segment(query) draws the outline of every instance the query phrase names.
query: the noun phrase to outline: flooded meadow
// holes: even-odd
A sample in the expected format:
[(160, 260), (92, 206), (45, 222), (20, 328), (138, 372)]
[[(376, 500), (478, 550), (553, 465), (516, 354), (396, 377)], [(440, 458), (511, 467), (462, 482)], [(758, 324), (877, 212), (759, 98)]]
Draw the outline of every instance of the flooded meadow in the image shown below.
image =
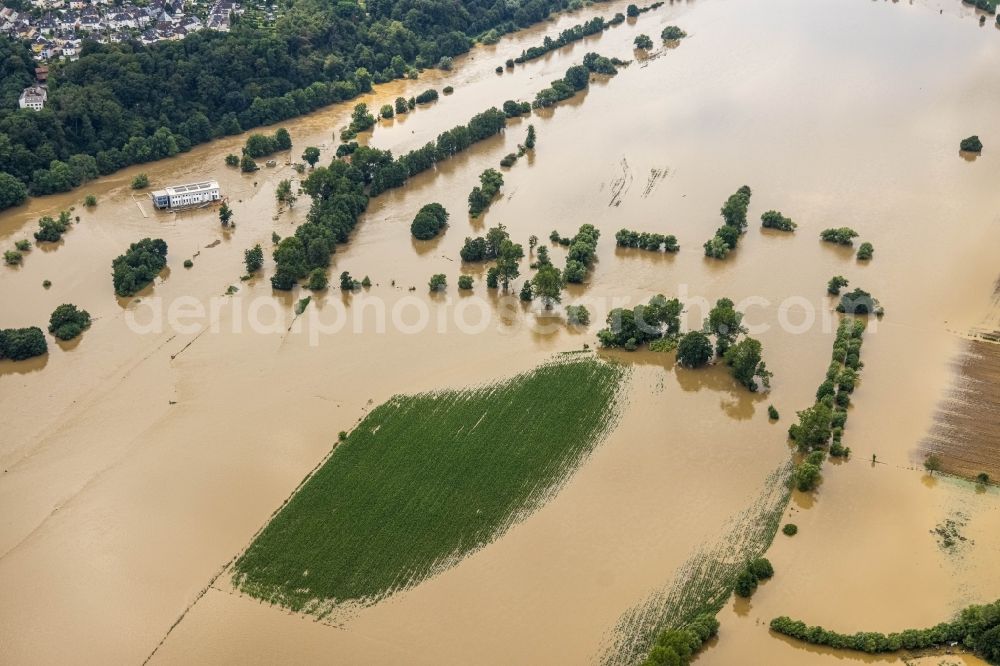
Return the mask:
[[(76, 303), (95, 319), (83, 336), (29, 362), (0, 362), (4, 431), (0, 443), (0, 650), (6, 663), (334, 662), (339, 663), (597, 663), (621, 640), (636, 609), (674, 590), (699, 554), (718, 553), (756, 506), (769, 506), (800, 528), (794, 538), (778, 533), (767, 553), (777, 572), (750, 600), (727, 600), (718, 636), (697, 657), (697, 664), (824, 664), (896, 660), (812, 648), (769, 632), (767, 623), (779, 614), (846, 632), (932, 626), (965, 606), (1000, 598), (1000, 491), (924, 470), (922, 446), (961, 372), (968, 335), (996, 306), (999, 165), (991, 132), (1000, 103), (1000, 30), (958, 1), (699, 0), (673, 3), (498, 74), (495, 67), (574, 24), (626, 10), (624, 1), (595, 4), (472, 50), (449, 72), (434, 70), (284, 124), (295, 145), (275, 166), (246, 175), (223, 164), (247, 136), (226, 137), (173, 158), (120, 171), (70, 193), (35, 199), (0, 214), (0, 246), (30, 237), (38, 218), (74, 206), (80, 218), (55, 246), (35, 245), (19, 267), (0, 266), (0, 328), (42, 326), (59, 303)], [(617, 424), (548, 501), (489, 543), (412, 588), (322, 619), (261, 602), (232, 585), (232, 564), (339, 438), (392, 396), (481, 385), (530, 371), (560, 353), (598, 347), (596, 336), (611, 308), (635, 306), (660, 293), (686, 303), (685, 329), (696, 328), (722, 296), (737, 302), (774, 375), (770, 392), (750, 393), (720, 364), (695, 370), (677, 366), (674, 353), (596, 350), (597, 358), (630, 365)], [(308, 214), (308, 196), (280, 213), (274, 195), (280, 179), (302, 179), (290, 165), (306, 146), (318, 146), (328, 164), (357, 100), (373, 109), (431, 87), (453, 86), (455, 92), (358, 137), (399, 156), (506, 99), (528, 100), (591, 51), (633, 62), (562, 103), (507, 122), (507, 129), (371, 200), (352, 235), (332, 256), (331, 284), (297, 317), (294, 305), (310, 291), (272, 291), (271, 235), (289, 236)], [(855, 391), (844, 440), (853, 456), (827, 465), (818, 491), (774, 499), (793, 452), (786, 435), (796, 411), (810, 406), (828, 365), (838, 318), (825, 284), (838, 273), (879, 298), (887, 313), (865, 332), (864, 371)], [(522, 245), (534, 234), (562, 267), (567, 251), (547, 238), (591, 224), (602, 232), (586, 283), (571, 285), (552, 311), (486, 289), (484, 266), (460, 261), (463, 240), (499, 223)], [(216, 178), (234, 211), (234, 227), (222, 229), (215, 209), (162, 213), (128, 184), (143, 171), (154, 187)], [(130, 299), (113, 295), (110, 264), (129, 244), (145, 237), (165, 239), (169, 264), (154, 284)], [(703, 256), (725, 198), (745, 183), (753, 189), (747, 234), (723, 261)], [(467, 196), (481, 173), (523, 143), (529, 122), (538, 130), (537, 147), (503, 172), (501, 195), (480, 219), (467, 216)], [(676, 235), (681, 251), (671, 254), (616, 247), (614, 233), (623, 228)], [(452, 214), (446, 232), (431, 241), (414, 240), (408, 228), (417, 210), (438, 201)], [(849, 225), (876, 248), (869, 263), (819, 239), (820, 229)], [(760, 215), (775, 208), (799, 223), (792, 235), (759, 228)], [(266, 249), (262, 276), (243, 281), (243, 252), (259, 242)], [(993, 452), (977, 452), (997, 465), (1000, 431), (980, 426), (974, 436)], [(978, 132), (987, 147), (975, 161), (958, 154), (959, 139)], [(344, 292), (336, 288), (340, 272), (371, 279), (371, 288)], [(591, 324), (568, 326), (564, 310), (569, 303), (588, 306)], [(657, 39), (673, 23), (690, 35), (675, 45)], [(428, 294), (427, 280), (445, 273), (448, 290)], [(654, 36), (649, 54), (632, 49), (637, 34)], [(460, 273), (476, 278), (471, 293), (454, 289)]]

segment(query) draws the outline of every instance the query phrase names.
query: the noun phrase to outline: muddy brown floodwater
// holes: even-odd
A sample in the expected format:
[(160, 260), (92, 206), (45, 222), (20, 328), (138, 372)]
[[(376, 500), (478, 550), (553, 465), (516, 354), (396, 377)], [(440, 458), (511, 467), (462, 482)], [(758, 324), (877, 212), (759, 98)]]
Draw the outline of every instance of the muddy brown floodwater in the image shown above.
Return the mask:
[[(1000, 103), (1000, 33), (957, 2), (890, 3), (861, 0), (677, 2), (499, 76), (493, 67), (543, 38), (595, 15), (625, 10), (620, 1), (569, 14), (458, 59), (454, 71), (381, 86), (363, 100), (374, 107), (432, 86), (454, 85), (455, 93), (403, 118), (378, 124), (370, 143), (403, 152), (507, 98), (529, 99), (589, 51), (632, 59), (632, 38), (676, 22), (691, 37), (544, 113), (510, 123), (506, 131), (373, 201), (348, 244), (337, 249), (331, 272), (372, 277), (371, 290), (319, 296), (290, 331), (295, 294), (273, 294), (266, 277), (240, 283), (243, 250), (292, 231), (308, 210), (308, 200), (275, 219), (275, 184), (296, 174), (284, 165), (244, 177), (222, 163), (245, 139), (235, 136), (141, 168), (156, 186), (212, 177), (219, 179), (235, 210), (235, 229), (222, 230), (213, 211), (159, 214), (127, 187), (138, 168), (123, 171), (70, 194), (38, 199), (0, 216), (0, 246), (30, 235), (37, 217), (74, 205), (81, 219), (56, 248), (31, 250), (21, 268), (0, 267), (0, 327), (43, 325), (56, 304), (72, 301), (96, 318), (78, 344), (55, 345), (41, 361), (0, 364), (4, 435), (0, 443), (0, 645), (4, 663), (136, 663), (144, 660), (191, 607), (155, 653), (154, 662), (583, 663), (595, 661), (623, 613), (674, 580), (678, 567), (758, 495), (769, 474), (788, 459), (785, 431), (796, 410), (807, 407), (826, 369), (834, 330), (825, 282), (838, 273), (878, 296), (889, 314), (866, 334), (865, 368), (845, 435), (853, 459), (828, 467), (814, 497), (794, 495), (786, 515), (801, 528), (795, 538), (779, 536), (770, 552), (777, 573), (748, 603), (728, 603), (718, 641), (698, 657), (698, 664), (822, 664), (860, 657), (812, 650), (768, 634), (767, 621), (781, 613), (843, 631), (933, 625), (964, 605), (1000, 598), (1000, 496), (967, 483), (924, 475), (916, 451), (953, 376), (952, 359), (991, 301), (996, 265), (999, 162), (990, 135)], [(428, 581), (332, 627), (237, 594), (225, 574), (200, 593), (328, 451), (337, 436), (391, 394), (482, 382), (530, 368), (554, 353), (591, 344), (608, 308), (645, 301), (658, 291), (685, 299), (694, 326), (704, 312), (697, 299), (742, 301), (775, 378), (770, 396), (745, 393), (720, 366), (696, 373), (673, 368), (672, 355), (639, 352), (622, 422), (555, 498), (496, 542)], [(502, 322), (478, 268), (459, 264), (461, 240), (501, 222), (518, 242), (592, 222), (603, 232), (588, 285), (571, 289), (565, 301), (587, 303), (595, 321), (586, 331), (571, 331), (533, 307), (514, 306)], [(110, 260), (144, 236), (163, 237), (170, 247), (167, 272), (135, 300), (116, 300), (110, 282)], [(462, 211), (476, 176), (522, 142), (529, 121), (539, 130), (537, 150), (505, 172), (503, 193), (482, 220), (469, 221)], [(753, 188), (750, 231), (725, 262), (706, 260), (700, 248), (718, 225), (720, 203), (744, 182)], [(327, 161), (352, 107), (347, 103), (286, 123), (296, 148), (319, 145)], [(676, 234), (683, 249), (674, 257), (617, 249), (613, 234), (622, 227)], [(437, 241), (414, 242), (407, 227), (419, 207), (435, 200), (452, 212), (450, 227)], [(821, 228), (851, 225), (876, 247), (874, 260), (863, 266), (849, 252), (818, 242)], [(762, 233), (756, 220), (774, 207), (800, 223), (795, 235)], [(948, 520), (962, 522), (966, 543), (945, 548), (931, 531)], [(971, 163), (958, 156), (958, 140), (976, 132), (987, 146)], [(463, 269), (478, 277), (473, 296), (459, 296), (453, 286)], [(448, 294), (431, 298), (424, 285), (438, 271), (448, 275)], [(158, 326), (154, 313), (180, 307), (184, 326)], [(317, 319), (348, 318), (341, 331), (317, 336)], [(404, 320), (378, 332), (379, 308)], [(455, 316), (474, 323), (486, 312), (480, 332), (460, 331)], [(768, 403), (782, 411), (781, 422), (768, 423)], [(82, 209), (86, 193), (98, 195), (97, 209)]]

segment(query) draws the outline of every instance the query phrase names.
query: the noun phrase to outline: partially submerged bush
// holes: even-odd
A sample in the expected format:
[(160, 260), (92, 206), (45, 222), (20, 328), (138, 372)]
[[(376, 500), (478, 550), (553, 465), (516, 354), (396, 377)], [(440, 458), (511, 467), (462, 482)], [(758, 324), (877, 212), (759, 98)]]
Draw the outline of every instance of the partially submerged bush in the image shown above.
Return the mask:
[(432, 292), (445, 290), (447, 282), (445, 274), (434, 274), (429, 281), (429, 288)]
[(567, 322), (572, 325), (589, 325), (590, 321), (590, 314), (586, 307), (581, 305), (570, 305), (566, 307), (566, 312)]
[(446, 226), (449, 215), (445, 208), (440, 203), (431, 203), (423, 206), (414, 218), (411, 224), (411, 232), (414, 237), (420, 240), (428, 240), (434, 238)]
[(76, 337), (91, 324), (91, 318), (87, 310), (81, 310), (72, 304), (62, 304), (55, 309), (50, 317), (48, 331), (56, 337), (62, 340), (70, 340)]
[(829, 228), (822, 231), (820, 235), (823, 241), (844, 245), (853, 245), (853, 239), (859, 235), (856, 231), (848, 227), (841, 227), (839, 228)]
[(17, 329), (0, 329), (0, 360), (7, 359), (18, 361), (42, 355), (47, 353), (47, 343), (43, 332), (37, 326)]
[(858, 260), (866, 261), (871, 259), (873, 255), (874, 250), (873, 245), (869, 242), (863, 242), (859, 248), (856, 256)]
[(860, 315), (874, 314), (881, 317), (884, 313), (884, 310), (877, 300), (870, 293), (859, 288), (855, 288), (854, 290), (841, 296), (840, 302), (835, 309), (841, 313)]
[(786, 523), (782, 529), (783, 534), (787, 536), (793, 536), (797, 534), (798, 530), (797, 525), (790, 523)]
[(43, 217), (38, 221), (39, 229), (34, 234), (35, 239), (41, 242), (57, 242), (62, 238), (62, 234), (66, 232), (70, 226), (70, 213), (67, 211), (61, 211), (57, 219), (47, 216)]
[(821, 479), (821, 474), (819, 466), (810, 462), (801, 462), (795, 469), (792, 476), (793, 485), (800, 491), (807, 492), (814, 490), (818, 485)]
[(422, 92), (415, 97), (416, 104), (424, 104), (436, 101), (439, 97), (437, 90), (433, 89), (429, 89)]
[(774, 210), (769, 210), (761, 215), (762, 226), (766, 228), (771, 228), (783, 231), (793, 231), (797, 228), (797, 224), (789, 218), (786, 217), (779, 212)]
[(126, 253), (116, 258), (112, 263), (113, 275), (113, 283), (116, 294), (120, 296), (131, 296), (149, 284), (166, 265), (167, 245), (162, 239), (155, 239), (145, 238), (136, 243), (131, 244)]
[(687, 36), (687, 33), (679, 27), (675, 25), (669, 25), (664, 28), (661, 33), (661, 38), (665, 41), (682, 39)]
[(964, 139), (960, 143), (960, 150), (967, 152), (973, 152), (978, 153), (982, 151), (983, 145), (981, 141), (977, 135), (973, 135)]
[(653, 48), (653, 41), (647, 34), (641, 34), (636, 36), (634, 40), (634, 44), (635, 48), (642, 50), (648, 50)]
[(839, 275), (831, 278), (828, 283), (827, 288), (828, 294), (833, 295), (839, 295), (842, 288), (848, 286), (849, 282), (845, 277)]
[(461, 275), (458, 279), (458, 288), (462, 290), (471, 290), (473, 287), (473, 277), (468, 275)]
[(321, 291), (327, 289), (329, 281), (326, 270), (322, 268), (316, 268), (310, 272), (307, 287), (313, 291)]

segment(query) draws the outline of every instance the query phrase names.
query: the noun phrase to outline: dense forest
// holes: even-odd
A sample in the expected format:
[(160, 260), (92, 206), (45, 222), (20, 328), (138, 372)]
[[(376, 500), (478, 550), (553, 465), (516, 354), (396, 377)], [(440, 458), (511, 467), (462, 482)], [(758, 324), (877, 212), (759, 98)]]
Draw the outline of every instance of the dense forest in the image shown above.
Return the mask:
[(26, 45), (0, 38), (0, 207), (20, 203), (26, 192), (35, 195), (64, 191), (128, 165), (151, 161), (186, 151), (194, 144), (290, 118), (370, 90), (373, 84), (405, 76), (414, 68), (433, 67), (442, 59), (469, 51), (475, 39), (487, 32), (490, 38), (540, 21), (569, 3), (559, 0), (370, 0), (362, 5), (351, 1), (290, 0), (290, 5), (275, 25), (261, 28), (236, 23), (229, 34), (203, 30), (180, 40), (144, 46), (137, 42), (114, 44), (84, 43), (79, 60), (55, 64), (50, 71), (47, 107), (39, 112), (17, 109), (17, 96), (33, 79), (34, 62)]

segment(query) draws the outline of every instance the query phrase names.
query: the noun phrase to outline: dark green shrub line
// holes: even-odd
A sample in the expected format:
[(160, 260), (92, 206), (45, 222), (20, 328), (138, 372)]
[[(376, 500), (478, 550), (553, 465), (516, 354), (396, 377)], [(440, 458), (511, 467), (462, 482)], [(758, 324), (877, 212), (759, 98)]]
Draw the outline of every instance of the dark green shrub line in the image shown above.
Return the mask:
[(561, 101), (569, 98), (578, 92), (588, 87), (591, 73), (605, 74), (611, 76), (617, 74), (617, 67), (629, 64), (616, 58), (609, 59), (594, 52), (586, 53), (582, 65), (575, 65), (568, 68), (563, 78), (552, 81), (549, 87), (538, 92), (531, 107), (536, 109), (550, 107)]
[(842, 444), (843, 431), (847, 420), (847, 408), (850, 403), (850, 395), (854, 390), (862, 364), (860, 357), (865, 323), (862, 319), (844, 318), (839, 324), (833, 347), (832, 358), (825, 378), (816, 391), (816, 401), (813, 406), (797, 413), (798, 421), (790, 426), (788, 432), (789, 438), (805, 457), (796, 467), (792, 476), (793, 483), (798, 490), (805, 492), (815, 489), (821, 479), (821, 468), (827, 452), (834, 457), (849, 457), (851, 450)]
[(167, 245), (162, 239), (154, 239), (146, 238), (132, 244), (126, 252), (112, 261), (112, 274), (115, 293), (119, 296), (132, 296), (151, 282), (163, 269), (166, 265)]
[(375, 197), (387, 190), (402, 186), (408, 178), (434, 167), (438, 163), (466, 149), (472, 145), (500, 133), (506, 126), (506, 115), (501, 111), (494, 106), (470, 119), (466, 125), (459, 125), (440, 134), (435, 142), (429, 142), (422, 147), (411, 151), (398, 158), (394, 159), (391, 151), (357, 145), (350, 151), (351, 163), (362, 172), (364, 184), (368, 186), (368, 195)]
[(600, 235), (600, 231), (590, 224), (584, 224), (579, 229), (576, 235), (569, 240), (566, 244), (569, 248), (566, 265), (563, 275), (566, 282), (573, 283), (583, 283), (591, 266), (596, 258), (597, 241)]
[(243, 154), (253, 159), (265, 157), (282, 150), (289, 150), (292, 146), (291, 138), (287, 130), (283, 128), (278, 128), (273, 135), (267, 135), (258, 133), (254, 133), (249, 136), (246, 141), (243, 150)]
[(841, 227), (839, 228), (829, 228), (821, 231), (820, 237), (823, 241), (841, 245), (853, 245), (853, 239), (859, 235), (856, 231), (848, 227)]
[(565, 6), (564, 0), (528, 0), (522, 3), (466, 2), (421, 12), (402, 0), (389, 0), (376, 6), (297, 0), (282, 7), (282, 13), (273, 25), (260, 26), (251, 21), (236, 21), (229, 32), (203, 31), (187, 35), (183, 40), (144, 45), (136, 41), (103, 45), (86, 39), (77, 61), (51, 63), (47, 107), (39, 112), (17, 109), (17, 95), (34, 81), (34, 58), (27, 43), (0, 37), (0, 62), (4, 62), (0, 99), (0, 134), (10, 140), (9, 149), (0, 151), (0, 209), (23, 202), (28, 192), (37, 195), (65, 191), (124, 167), (169, 157), (212, 139), (287, 120), (373, 90), (371, 85), (417, 74), (415, 68), (446, 66), (449, 58), (469, 51), (474, 37), (491, 31), (498, 35), (538, 23)]
[(812, 644), (838, 649), (853, 650), (871, 654), (893, 652), (904, 650), (920, 650), (940, 648), (956, 643), (992, 664), (1000, 664), (1000, 599), (990, 604), (969, 606), (960, 612), (954, 620), (924, 629), (909, 629), (888, 634), (877, 632), (859, 632), (852, 634), (845, 634), (827, 630), (820, 626), (808, 626), (804, 623), (784, 616), (774, 618), (769, 625), (774, 632)]
[[(623, 23), (625, 17), (618, 13), (615, 18), (610, 21), (602, 17), (595, 17), (583, 23), (575, 25), (562, 31), (555, 39), (546, 36), (541, 45), (530, 47), (522, 51), (521, 55), (508, 62), (508, 68), (514, 63), (521, 64), (541, 57), (550, 52), (592, 35), (600, 33), (613, 26)], [(657, 2), (641, 8), (633, 4), (628, 9), (635, 12), (634, 16), (654, 10), (662, 6), (664, 2)], [(621, 20), (615, 20), (620, 16)]]
[(659, 252), (661, 249), (670, 253), (679, 251), (679, 245), (675, 236), (656, 233), (642, 232), (637, 232), (626, 229), (622, 229), (616, 233), (616, 244), (620, 247), (627, 247)]
[(782, 231), (793, 231), (797, 228), (797, 224), (789, 218), (786, 217), (779, 212), (774, 210), (769, 210), (761, 215), (762, 227), (776, 229)]
[(749, 186), (744, 185), (727, 199), (720, 211), (725, 223), (718, 229), (713, 237), (704, 244), (705, 256), (718, 259), (724, 259), (730, 251), (736, 248), (740, 237), (747, 228), (747, 212), (752, 192)]

